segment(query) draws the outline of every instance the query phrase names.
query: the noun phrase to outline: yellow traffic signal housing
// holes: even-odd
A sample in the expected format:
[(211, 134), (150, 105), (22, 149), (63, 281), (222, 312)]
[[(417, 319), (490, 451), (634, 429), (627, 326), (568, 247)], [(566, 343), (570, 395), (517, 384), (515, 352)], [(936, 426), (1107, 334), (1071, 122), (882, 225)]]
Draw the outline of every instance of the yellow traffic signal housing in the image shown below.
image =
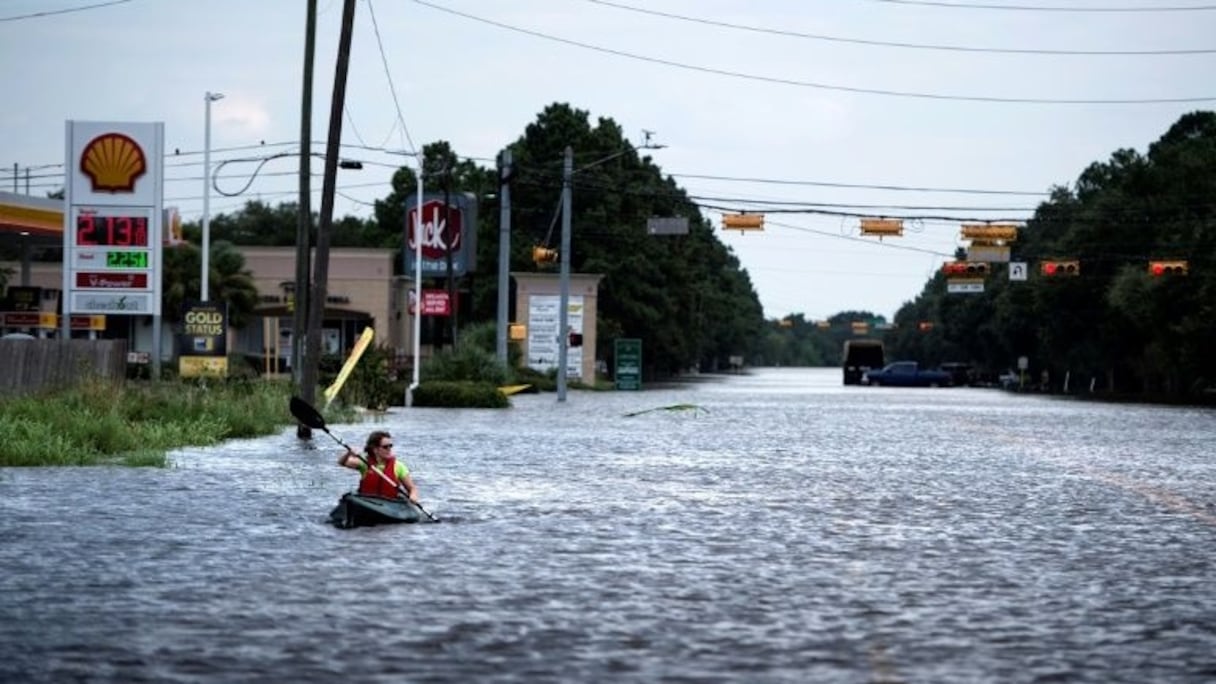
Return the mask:
[(892, 219), (864, 218), (860, 220), (860, 232), (862, 236), (876, 236), (880, 237), (893, 236), (902, 236), (903, 228), (902, 219)]
[(558, 262), (558, 254), (557, 250), (541, 246), (534, 246), (532, 252), (532, 259), (536, 264), (553, 263)]
[(757, 214), (742, 213), (740, 214), (724, 214), (722, 218), (722, 224), (724, 229), (736, 229), (741, 231), (754, 230), (763, 230), (764, 226), (764, 214)]
[(1012, 242), (1016, 240), (1018, 232), (1018, 226), (1010, 223), (995, 223), (991, 224), (962, 224), (961, 233), (962, 238), (974, 241), (978, 244), (991, 244)]
[(1171, 276), (1184, 276), (1188, 274), (1189, 270), (1189, 266), (1187, 260), (1155, 260), (1149, 262), (1148, 271), (1150, 275), (1154, 277)]
[(1078, 260), (1050, 260), (1041, 262), (1040, 266), (1041, 274), (1047, 277), (1080, 276), (1080, 265)]

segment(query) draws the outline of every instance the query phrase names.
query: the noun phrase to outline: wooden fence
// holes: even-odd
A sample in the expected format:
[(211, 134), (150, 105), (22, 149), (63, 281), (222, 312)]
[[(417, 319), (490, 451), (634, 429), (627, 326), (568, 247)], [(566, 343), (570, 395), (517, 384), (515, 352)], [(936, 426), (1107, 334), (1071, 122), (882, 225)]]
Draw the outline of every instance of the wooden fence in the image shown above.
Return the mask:
[(121, 383), (126, 377), (127, 340), (52, 340), (0, 339), (0, 395), (20, 395), (47, 389), (69, 387), (90, 381)]

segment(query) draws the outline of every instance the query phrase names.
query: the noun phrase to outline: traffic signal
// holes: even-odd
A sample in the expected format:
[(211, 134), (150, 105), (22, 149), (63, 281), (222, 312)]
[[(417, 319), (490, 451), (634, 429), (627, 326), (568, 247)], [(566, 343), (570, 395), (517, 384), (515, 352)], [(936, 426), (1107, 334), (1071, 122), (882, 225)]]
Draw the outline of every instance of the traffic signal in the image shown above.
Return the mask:
[(987, 276), (989, 272), (989, 264), (985, 262), (963, 261), (954, 261), (943, 264), (942, 270), (947, 278), (983, 278)]
[(764, 214), (757, 214), (742, 213), (740, 214), (724, 214), (722, 218), (722, 224), (724, 229), (736, 229), (741, 231), (752, 230), (763, 230), (764, 224)]
[(963, 239), (972, 240), (974, 244), (979, 245), (983, 244), (988, 245), (1011, 242), (1016, 240), (1018, 232), (1018, 225), (1006, 223), (995, 223), (993, 224), (963, 224), (961, 228), (961, 235)]
[(863, 236), (876, 236), (880, 237), (889, 236), (902, 236), (903, 230), (903, 224), (902, 219), (892, 219), (864, 218), (860, 220), (860, 234)]
[(918, 324), (918, 330), (921, 332), (930, 332), (933, 328), (935, 324), (931, 321), (920, 321)]
[(558, 254), (557, 250), (541, 246), (534, 246), (532, 252), (533, 261), (537, 264), (554, 263), (558, 261)]
[(569, 347), (581, 347), (583, 344), (583, 337), (582, 333), (575, 332), (571, 331), (568, 336)]
[(1040, 262), (1041, 275), (1048, 277), (1080, 276), (1080, 265), (1078, 260), (1053, 260)]
[(1148, 271), (1150, 275), (1154, 277), (1171, 276), (1184, 276), (1188, 274), (1189, 270), (1188, 262), (1185, 260), (1157, 260), (1149, 262)]

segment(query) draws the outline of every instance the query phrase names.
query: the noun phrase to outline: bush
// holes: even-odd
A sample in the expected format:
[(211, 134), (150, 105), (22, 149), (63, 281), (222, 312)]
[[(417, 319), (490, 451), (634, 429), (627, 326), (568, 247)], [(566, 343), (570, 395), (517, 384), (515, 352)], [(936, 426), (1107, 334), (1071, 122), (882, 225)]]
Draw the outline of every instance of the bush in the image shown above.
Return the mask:
[(429, 381), (421, 383), (415, 390), (413, 397), (415, 406), (422, 407), (498, 408), (510, 407), (509, 400), (494, 384), (483, 382), (461, 381)]

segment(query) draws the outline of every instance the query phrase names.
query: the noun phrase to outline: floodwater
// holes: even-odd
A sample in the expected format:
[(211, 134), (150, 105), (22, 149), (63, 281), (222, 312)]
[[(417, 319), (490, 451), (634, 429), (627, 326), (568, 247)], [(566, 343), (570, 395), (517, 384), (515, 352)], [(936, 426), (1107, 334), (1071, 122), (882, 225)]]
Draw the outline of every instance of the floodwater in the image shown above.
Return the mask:
[(302, 444), (290, 428), (277, 436), (173, 452), (169, 469), (78, 468), (0, 470), (0, 682), (1212, 682), (1216, 677), (1216, 415), (1211, 410), (1091, 403), (986, 390), (842, 387), (837, 369), (763, 369), (642, 392), (516, 395), (510, 410), (397, 410), (376, 423), (330, 425), (334, 437), (356, 446), (381, 423), (413, 470), (426, 506), (442, 523), (339, 530), (325, 524), (326, 513), (356, 475), (335, 465), (338, 444), (323, 433)]

